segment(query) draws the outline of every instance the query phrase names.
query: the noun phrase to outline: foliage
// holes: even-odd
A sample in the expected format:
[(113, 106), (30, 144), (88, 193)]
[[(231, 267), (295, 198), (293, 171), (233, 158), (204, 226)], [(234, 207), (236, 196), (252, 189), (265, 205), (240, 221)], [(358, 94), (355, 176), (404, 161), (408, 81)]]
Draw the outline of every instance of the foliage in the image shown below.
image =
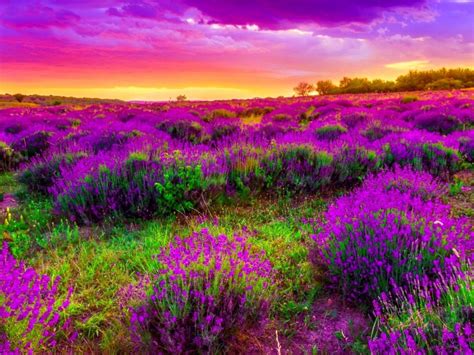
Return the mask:
[(46, 275), (40, 275), (34, 269), (26, 267), (24, 263), (16, 261), (10, 253), (8, 246), (5, 242), (0, 255), (0, 298), (2, 302), (0, 309), (0, 315), (2, 330), (0, 337), (0, 348), (2, 353), (19, 353), (43, 350), (48, 351), (56, 347), (59, 334), (69, 335), (69, 342), (74, 341), (75, 333), (71, 333), (70, 322), (60, 318), (68, 307), (72, 291), (71, 287), (65, 299), (61, 300), (57, 297), (60, 278), (52, 280)]
[(474, 70), (467, 68), (447, 69), (443, 68), (438, 70), (418, 71), (410, 71), (408, 74), (399, 76), (395, 81), (386, 81), (379, 79), (370, 80), (366, 78), (354, 78), (344, 77), (336, 87), (330, 80), (323, 81), (318, 81), (316, 89), (320, 95), (339, 94), (381, 93), (411, 91), (434, 90), (450, 90), (474, 87)]
[(331, 282), (338, 288), (347, 299), (365, 301), (391, 289), (391, 282), (401, 286), (406, 285), (407, 277), (419, 275), (430, 278), (435, 267), (447, 268), (457, 264), (452, 249), (458, 248), (458, 253), (465, 253), (466, 243), (458, 244), (470, 235), (465, 220), (449, 218), (449, 207), (438, 201), (428, 199), (433, 195), (425, 191), (436, 191), (442, 188), (433, 183), (428, 185), (418, 179), (410, 179), (417, 176), (409, 172), (401, 180), (397, 174), (387, 173), (380, 178), (369, 176), (363, 186), (346, 196), (340, 198), (327, 210), (325, 227), (313, 237), (321, 249), (321, 260), (328, 268)]
[(236, 329), (250, 319), (254, 321), (265, 318), (272, 272), (270, 265), (262, 253), (255, 253), (243, 237), (235, 236), (229, 239), (226, 235), (213, 236), (205, 229), (186, 238), (178, 239), (167, 248), (163, 248), (157, 259), (162, 266), (153, 283), (152, 290), (146, 304), (133, 311), (131, 321), (133, 334), (146, 343), (152, 352), (159, 351), (172, 352), (195, 351), (202, 353), (212, 353), (223, 347), (223, 342), (229, 338)]
[(474, 349), (474, 345), (472, 341), (472, 316), (474, 300), (474, 293), (472, 287), (472, 270), (469, 270), (469, 265), (441, 271), (438, 280), (432, 281), (423, 277), (416, 277), (405, 287), (395, 287), (393, 291), (387, 294), (383, 293), (374, 303), (376, 321), (372, 338), (369, 342), (370, 351), (375, 354), (390, 353), (421, 353), (425, 352), (470, 354)]
[(297, 96), (307, 96), (312, 92), (315, 90), (315, 89), (313, 85), (306, 82), (301, 82), (292, 90), (294, 90)]

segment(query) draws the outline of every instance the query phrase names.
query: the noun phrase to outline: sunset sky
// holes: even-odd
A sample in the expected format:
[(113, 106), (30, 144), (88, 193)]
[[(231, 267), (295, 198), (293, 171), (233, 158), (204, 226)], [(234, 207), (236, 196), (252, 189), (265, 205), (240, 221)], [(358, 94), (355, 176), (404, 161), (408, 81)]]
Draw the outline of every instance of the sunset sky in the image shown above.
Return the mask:
[(169, 0), (159, 1), (85, 0), (13, 1), (3, 0), (0, 4), (0, 93), (47, 94), (111, 98), (130, 100), (165, 100), (184, 94), (193, 99), (241, 98), (292, 95), (292, 87), (301, 80), (313, 82), (322, 79), (338, 80), (344, 76), (361, 76), (393, 79), (411, 69), (426, 69), (443, 67), (474, 67), (474, 1), (464, 0), (358, 0), (284, 0)]

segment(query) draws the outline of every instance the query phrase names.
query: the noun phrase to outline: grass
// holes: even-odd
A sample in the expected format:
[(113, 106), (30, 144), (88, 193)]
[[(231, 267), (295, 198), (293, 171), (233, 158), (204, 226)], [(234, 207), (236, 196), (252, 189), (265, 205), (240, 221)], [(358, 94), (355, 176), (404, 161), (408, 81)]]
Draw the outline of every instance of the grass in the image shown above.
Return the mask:
[[(95, 227), (78, 227), (65, 220), (58, 220), (52, 213), (51, 200), (34, 196), (23, 196), (19, 207), (11, 212), (11, 217), (0, 226), (0, 236), (9, 242), (12, 251), (16, 257), (35, 267), (39, 273), (46, 273), (52, 277), (61, 276), (61, 290), (65, 295), (69, 286), (74, 285), (74, 291), (68, 311), (80, 336), (74, 347), (75, 352), (94, 353), (101, 352), (114, 353), (135, 351), (130, 341), (127, 304), (122, 305), (117, 292), (138, 280), (140, 274), (152, 274), (158, 266), (153, 257), (177, 235), (185, 235), (202, 228), (208, 228), (214, 233), (238, 234), (244, 227), (250, 232), (252, 244), (264, 250), (277, 273), (277, 290), (272, 309), (272, 324), (285, 339), (291, 339), (297, 332), (303, 322), (307, 329), (317, 329), (318, 325), (311, 320), (313, 304), (324, 295), (322, 284), (318, 284), (319, 270), (314, 269), (308, 258), (308, 247), (312, 242), (311, 237), (312, 229), (305, 221), (317, 219), (326, 208), (328, 199), (317, 195), (298, 200), (289, 196), (271, 197), (263, 196), (236, 203), (223, 203), (204, 214), (178, 215), (167, 218), (133, 223), (121, 221), (111, 221)], [(12, 175), (1, 175), (0, 180), (3, 191), (16, 192), (22, 197), (22, 192)], [(366, 348), (362, 339), (356, 339), (353, 344), (352, 351), (361, 352)], [(453, 188), (456, 192), (450, 199), (460, 198), (462, 189)], [(333, 192), (332, 197), (339, 193)]]
[[(274, 199), (254, 199), (234, 205), (222, 205), (206, 215), (207, 220), (202, 223), (203, 215), (174, 216), (161, 220), (142, 221), (137, 224), (115, 222), (94, 227), (78, 227), (64, 220), (57, 220), (51, 212), (51, 200), (33, 197), (28, 200), (24, 199), (8, 221), (0, 226), (0, 236), (9, 241), (13, 254), (36, 268), (38, 272), (61, 277), (62, 292), (66, 293), (70, 284), (75, 287), (68, 311), (79, 331), (79, 339), (74, 350), (81, 352), (115, 352), (132, 351), (128, 329), (127, 310), (122, 310), (117, 291), (138, 280), (138, 274), (151, 274), (158, 266), (153, 257), (177, 235), (188, 235), (193, 230), (208, 228), (212, 231), (232, 234), (240, 231), (245, 227), (252, 232), (252, 243), (266, 252), (278, 274), (278, 291), (272, 313), (275, 318), (282, 319), (284, 329), (291, 329), (292, 321), (309, 310), (320, 289), (314, 286), (314, 271), (308, 260), (309, 232), (301, 218), (312, 218), (326, 208), (324, 200), (316, 196), (297, 202), (285, 197)], [(10, 192), (18, 187), (12, 182)], [(3, 175), (4, 181), (15, 181)]]
[(19, 186), (13, 174), (11, 173), (2, 173), (4, 174), (0, 174), (0, 194), (12, 194), (16, 192), (19, 188)]

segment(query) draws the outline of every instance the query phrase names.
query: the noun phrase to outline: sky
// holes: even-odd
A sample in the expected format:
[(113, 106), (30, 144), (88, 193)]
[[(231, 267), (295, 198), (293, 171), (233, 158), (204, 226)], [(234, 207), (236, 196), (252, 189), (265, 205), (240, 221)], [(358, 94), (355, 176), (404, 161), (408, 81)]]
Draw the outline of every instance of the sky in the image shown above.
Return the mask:
[(168, 100), (182, 93), (191, 99), (219, 99), (286, 96), (292, 95), (292, 88), (300, 81), (314, 82), (327, 79), (337, 82), (344, 76), (392, 79), (413, 69), (428, 69), (444, 67), (474, 67), (474, 0), (186, 0), (39, 0), (1, 0), (0, 5), (0, 93), (47, 94), (86, 97), (117, 98), (127, 100)]

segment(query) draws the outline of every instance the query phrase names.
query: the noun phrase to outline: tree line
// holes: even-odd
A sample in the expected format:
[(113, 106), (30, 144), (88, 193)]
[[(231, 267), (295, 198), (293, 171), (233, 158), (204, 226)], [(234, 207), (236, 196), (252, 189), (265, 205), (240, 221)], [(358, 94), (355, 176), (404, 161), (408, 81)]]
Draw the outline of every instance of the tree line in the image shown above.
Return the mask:
[(329, 80), (320, 80), (314, 85), (307, 82), (300, 82), (294, 89), (297, 96), (307, 96), (316, 91), (320, 95), (343, 94), (374, 93), (383, 93), (407, 91), (438, 90), (448, 90), (468, 88), (474, 87), (474, 70), (466, 68), (459, 68), (451, 69), (441, 68), (443, 69), (420, 71), (415, 70), (400, 76), (394, 81), (388, 81), (380, 79), (371, 80), (367, 78), (361, 78), (357, 77), (353, 78), (345, 77), (341, 79), (338, 86)]

